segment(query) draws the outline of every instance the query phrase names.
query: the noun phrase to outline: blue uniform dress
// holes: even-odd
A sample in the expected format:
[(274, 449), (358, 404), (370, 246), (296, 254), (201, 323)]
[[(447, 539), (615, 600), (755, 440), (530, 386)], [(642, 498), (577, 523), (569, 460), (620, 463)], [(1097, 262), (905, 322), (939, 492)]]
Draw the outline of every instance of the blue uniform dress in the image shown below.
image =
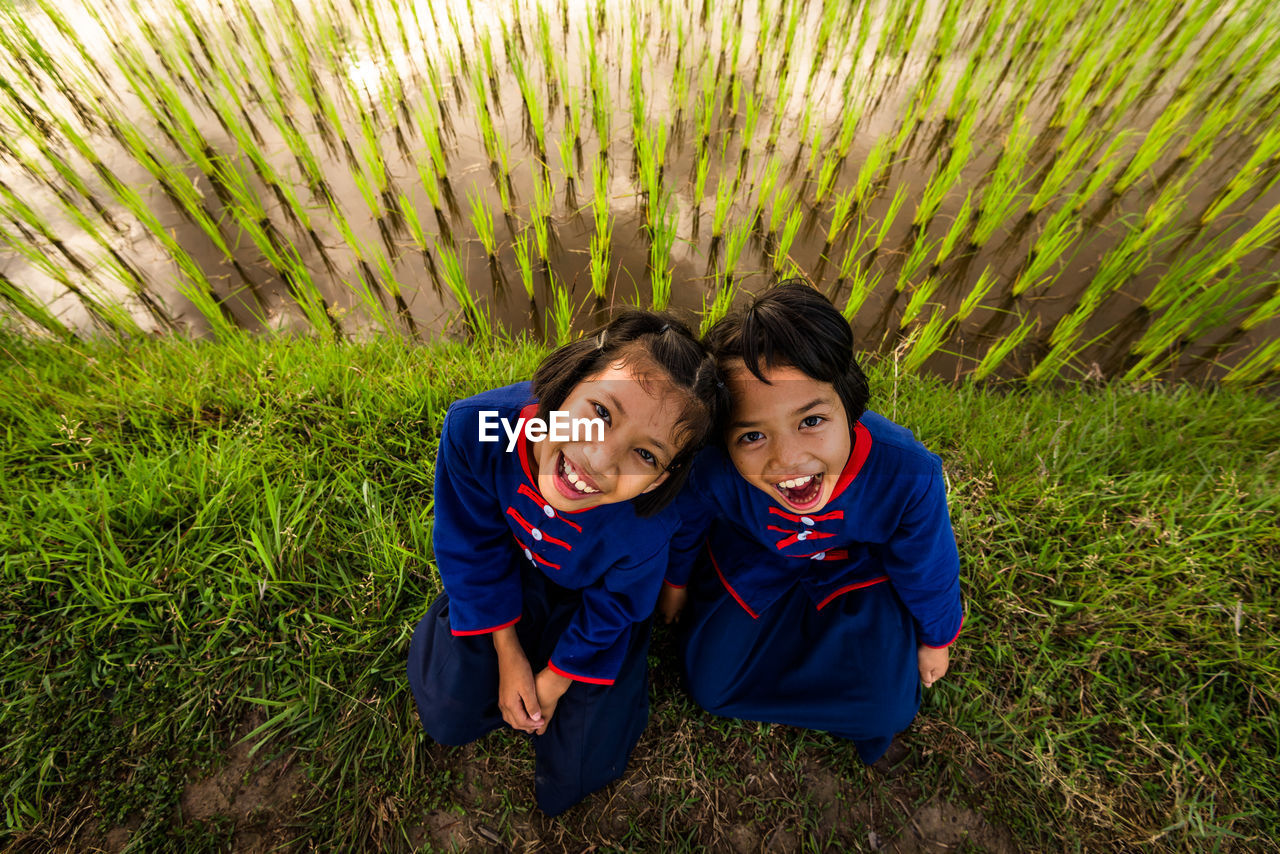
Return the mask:
[(535, 792), (538, 806), (554, 816), (621, 775), (648, 716), (647, 659), (650, 619), (669, 559), (669, 544), (680, 523), (672, 508), (646, 518), (638, 517), (630, 501), (561, 514), (540, 493), (530, 469), (530, 450), (523, 434), (516, 448), (507, 452), (507, 436), (497, 428), (498, 443), (479, 442), (481, 412), (493, 412), (492, 421), (537, 415), (528, 382), (486, 392), (453, 404), (446, 415), (436, 463), (433, 547), (444, 590), (417, 626), (409, 649), (408, 676), (423, 726), (432, 738), (444, 744), (464, 744), (505, 725), (497, 704), (498, 664), (490, 633), (513, 625), (535, 673), (545, 666), (574, 680), (560, 701), (545, 735), (532, 737), (535, 753)]
[(791, 512), (740, 476), (724, 449), (708, 447), (695, 461), (688, 484), (677, 503), (685, 522), (674, 546), (667, 584), (689, 587), (682, 658), (688, 687), (697, 704), (714, 714), (824, 730), (853, 741), (867, 764), (884, 755), (895, 733), (905, 729), (920, 707), (917, 644), (945, 648), (958, 636), (962, 620), (957, 551), (948, 515), (940, 460), (917, 442), (909, 431), (869, 411), (854, 426), (852, 451), (828, 503), (812, 515)]

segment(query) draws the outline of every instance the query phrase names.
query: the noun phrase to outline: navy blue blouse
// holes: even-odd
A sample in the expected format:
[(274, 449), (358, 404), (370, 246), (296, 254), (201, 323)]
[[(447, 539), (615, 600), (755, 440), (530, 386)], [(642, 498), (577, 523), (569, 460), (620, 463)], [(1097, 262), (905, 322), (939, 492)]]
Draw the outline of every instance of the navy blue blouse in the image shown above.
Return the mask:
[(612, 684), (621, 666), (631, 626), (651, 616), (669, 559), (669, 544), (680, 523), (672, 507), (647, 518), (638, 517), (630, 501), (560, 513), (542, 497), (530, 467), (528, 442), (523, 433), (511, 452), (503, 429), (496, 429), (498, 442), (480, 442), (480, 412), (497, 412), (486, 420), (530, 418), (538, 413), (529, 382), (491, 390), (453, 404), (446, 414), (436, 463), (433, 544), (439, 574), (450, 600), (450, 622), (453, 635), (482, 635), (517, 623), (522, 611), (520, 560), (528, 562), (562, 587), (583, 591), (580, 609), (556, 645), (547, 666), (565, 677), (598, 684)]
[(797, 582), (819, 609), (852, 590), (889, 580), (916, 622), (920, 641), (935, 648), (947, 647), (958, 635), (962, 621), (958, 554), (948, 512), (940, 459), (915, 440), (910, 431), (868, 410), (854, 427), (852, 451), (828, 503), (813, 515), (790, 512), (739, 475), (727, 453), (719, 447), (706, 448), (696, 459), (688, 483), (676, 504), (685, 523), (675, 541), (666, 583), (679, 587), (685, 584), (704, 539), (710, 553), (712, 567), (737, 602), (755, 619)]

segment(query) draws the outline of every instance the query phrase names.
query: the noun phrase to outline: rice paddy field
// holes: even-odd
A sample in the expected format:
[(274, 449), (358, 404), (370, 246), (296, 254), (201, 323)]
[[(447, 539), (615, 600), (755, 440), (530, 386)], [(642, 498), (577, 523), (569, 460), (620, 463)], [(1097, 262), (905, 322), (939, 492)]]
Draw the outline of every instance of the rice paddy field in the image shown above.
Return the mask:
[[(0, 850), (1106, 851), (1280, 851), (1280, 405), (1280, 9), (1267, 2), (835, 0), (585, 0), (171, 0), (0, 0), (0, 797)], [(671, 632), (658, 628), (651, 656), (653, 715), (626, 777), (555, 822), (532, 809), (532, 755), (518, 736), (502, 732), (461, 750), (436, 746), (420, 732), (403, 672), (409, 632), (440, 588), (430, 552), (432, 474), (441, 418), (449, 401), (529, 376), (544, 353), (628, 305), (676, 308), (705, 329), (739, 300), (794, 275), (820, 287), (850, 319), (873, 376), (872, 408), (906, 425), (945, 461), (968, 615), (951, 667), (904, 738), (908, 757), (885, 775), (860, 765), (850, 746), (821, 733), (716, 719), (694, 707), (677, 682)]]
[(1280, 361), (1280, 285), (1274, 265), (1280, 231), (1280, 13), (1268, 2), (941, 2), (930, 0), (677, 2), (632, 0), (393, 3), (380, 0), (176, 0), (172, 3), (8, 0), (0, 33), (0, 292), (9, 317), (41, 335), (129, 337), (151, 332), (225, 336), (241, 328), (336, 336), (528, 333), (559, 342), (624, 304), (692, 309), (709, 325), (741, 295), (796, 274), (823, 288), (851, 319), (867, 351), (897, 354), (902, 367), (956, 378), (1193, 377), (1251, 384), (1274, 376)]

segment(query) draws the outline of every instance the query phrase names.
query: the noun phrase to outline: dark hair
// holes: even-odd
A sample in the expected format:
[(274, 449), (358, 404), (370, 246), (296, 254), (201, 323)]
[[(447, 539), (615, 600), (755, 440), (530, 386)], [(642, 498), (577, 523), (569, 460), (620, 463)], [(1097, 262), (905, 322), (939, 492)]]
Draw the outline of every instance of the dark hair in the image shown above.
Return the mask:
[(532, 389), (539, 402), (539, 416), (546, 419), (551, 411), (559, 408), (579, 383), (620, 361), (641, 372), (660, 372), (685, 394), (684, 408), (676, 422), (677, 433), (686, 441), (667, 467), (668, 478), (654, 490), (633, 499), (638, 516), (654, 515), (676, 497), (687, 477), (689, 462), (718, 429), (728, 407), (728, 394), (709, 352), (684, 323), (669, 314), (627, 309), (602, 329), (556, 349), (539, 364), (532, 381)]
[(792, 366), (812, 378), (832, 385), (841, 399), (851, 427), (865, 411), (870, 396), (866, 376), (854, 357), (852, 331), (848, 323), (825, 296), (801, 279), (790, 279), (765, 292), (744, 309), (737, 310), (716, 323), (706, 336), (706, 341), (721, 368), (727, 360), (741, 359), (749, 371), (762, 381), (764, 367)]

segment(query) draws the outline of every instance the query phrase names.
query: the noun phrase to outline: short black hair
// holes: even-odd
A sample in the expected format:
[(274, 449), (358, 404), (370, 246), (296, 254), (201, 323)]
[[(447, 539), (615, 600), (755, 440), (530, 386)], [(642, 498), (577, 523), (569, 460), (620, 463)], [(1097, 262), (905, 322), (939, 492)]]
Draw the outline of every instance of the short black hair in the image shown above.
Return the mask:
[(537, 366), (531, 388), (538, 401), (540, 418), (547, 419), (551, 411), (559, 408), (579, 383), (620, 361), (644, 373), (658, 371), (683, 393), (686, 402), (675, 426), (685, 440), (667, 468), (668, 478), (654, 490), (632, 499), (638, 515), (647, 517), (659, 511), (675, 498), (687, 478), (690, 460), (718, 430), (728, 410), (728, 393), (720, 378), (713, 356), (683, 322), (669, 314), (627, 308), (605, 327), (553, 351)]
[(732, 312), (713, 326), (705, 339), (721, 368), (727, 361), (741, 359), (749, 371), (764, 382), (763, 368), (792, 366), (812, 378), (832, 385), (840, 397), (851, 427), (865, 411), (870, 395), (868, 381), (853, 352), (853, 334), (849, 324), (828, 299), (802, 279), (788, 279), (758, 296), (749, 306)]

